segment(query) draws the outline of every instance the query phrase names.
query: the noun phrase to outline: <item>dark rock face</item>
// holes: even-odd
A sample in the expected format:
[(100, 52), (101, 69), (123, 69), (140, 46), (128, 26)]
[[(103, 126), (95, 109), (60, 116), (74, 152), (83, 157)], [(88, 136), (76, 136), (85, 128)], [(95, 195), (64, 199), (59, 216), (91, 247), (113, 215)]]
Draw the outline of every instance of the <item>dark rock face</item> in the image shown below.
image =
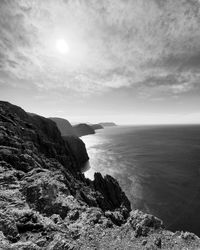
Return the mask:
[(91, 126), (94, 130), (103, 129), (103, 126), (99, 124), (92, 124)]
[(67, 147), (70, 150), (71, 156), (72, 154), (80, 170), (82, 166), (83, 166), (83, 164), (87, 162), (89, 158), (86, 150), (84, 142), (76, 136), (77, 131), (73, 128), (71, 124), (65, 119), (59, 118), (50, 118), (51, 120), (55, 122), (62, 136), (62, 137), (66, 143)]
[(93, 128), (89, 125), (82, 123), (74, 126), (73, 127), (75, 131), (77, 136), (80, 137), (85, 135), (94, 134), (95, 134), (95, 132)]
[(60, 131), (62, 136), (75, 136), (76, 134), (76, 132), (68, 120), (62, 118), (52, 117), (50, 118), (48, 118), (55, 122), (57, 126)]
[[(100, 208), (101, 213), (107, 209), (113, 210), (118, 209), (130, 211), (130, 207), (126, 207), (126, 205), (121, 199), (121, 204), (118, 199), (117, 206), (109, 200), (104, 191), (99, 189), (93, 182), (84, 178), (80, 171), (80, 165), (88, 160), (88, 156), (83, 142), (78, 137), (66, 137), (63, 139), (55, 123), (49, 119), (35, 115), (29, 115), (22, 109), (9, 103), (4, 102), (0, 102), (0, 201), (0, 218), (1, 224), (0, 229), (8, 240), (13, 242), (18, 241), (21, 236), (28, 232), (36, 232), (45, 230), (44, 218), (48, 218), (55, 214), (59, 215), (62, 221), (66, 218), (73, 220), (77, 219), (84, 206), (86, 210), (91, 206)], [(116, 181), (116, 190), (119, 185)], [(34, 213), (38, 213), (39, 217), (35, 216)]]
[(68, 146), (71, 151), (72, 154), (76, 160), (78, 166), (80, 166), (80, 168), (89, 160), (89, 156), (88, 156), (84, 142), (79, 138), (75, 136), (63, 136), (64, 141), (66, 142)]
[[(70, 143), (68, 138), (63, 139), (57, 127), (53, 121), (37, 115), (28, 115), (23, 109), (6, 102), (0, 102), (0, 250), (40, 250), (45, 249), (52, 250), (75, 249), (141, 249), (143, 237), (148, 237), (147, 246), (151, 245), (168, 249), (182, 249), (187, 246), (187, 249), (199, 249), (200, 241), (195, 235), (183, 234), (174, 234), (170, 232), (163, 231), (161, 221), (150, 215), (146, 215), (141, 212), (130, 212), (130, 203), (115, 179), (110, 176), (102, 177), (100, 173), (95, 174), (94, 182), (85, 178), (81, 172), (79, 163), (86, 160), (85, 156), (77, 155), (86, 149), (80, 144), (74, 144), (74, 137)], [(127, 248), (127, 242), (132, 245)], [(74, 146), (80, 145), (80, 149)]]
[(106, 210), (112, 210), (117, 207), (124, 206), (130, 210), (131, 208), (130, 202), (129, 201), (124, 192), (123, 193), (117, 181), (112, 177), (108, 175), (107, 175), (103, 178), (101, 174), (99, 173), (95, 173), (94, 176), (94, 184), (95, 190), (99, 191), (108, 202), (108, 209)]

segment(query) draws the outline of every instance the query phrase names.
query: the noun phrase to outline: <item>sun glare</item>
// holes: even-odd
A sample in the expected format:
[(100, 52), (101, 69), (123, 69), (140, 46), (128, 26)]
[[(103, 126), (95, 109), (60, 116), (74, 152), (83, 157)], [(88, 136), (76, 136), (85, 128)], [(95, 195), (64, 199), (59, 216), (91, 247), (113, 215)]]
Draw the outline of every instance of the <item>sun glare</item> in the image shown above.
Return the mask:
[(59, 53), (63, 54), (67, 54), (69, 51), (69, 47), (67, 42), (63, 39), (58, 39), (56, 42), (56, 48)]

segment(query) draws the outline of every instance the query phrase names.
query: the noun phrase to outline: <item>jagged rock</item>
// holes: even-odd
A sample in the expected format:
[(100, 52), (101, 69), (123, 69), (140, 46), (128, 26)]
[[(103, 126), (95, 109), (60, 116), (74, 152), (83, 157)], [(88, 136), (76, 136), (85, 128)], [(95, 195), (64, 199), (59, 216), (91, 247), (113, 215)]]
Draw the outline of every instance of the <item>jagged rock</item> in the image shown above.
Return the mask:
[(75, 248), (74, 244), (70, 243), (72, 242), (70, 241), (65, 237), (59, 234), (55, 235), (53, 240), (48, 247), (49, 250), (71, 250), (75, 249)]
[(20, 250), (41, 250), (41, 248), (32, 242), (31, 241), (27, 241), (25, 242), (19, 242), (12, 245), (10, 249), (9, 247), (9, 250), (17, 250), (15, 249)]
[[(99, 173), (95, 173), (94, 176), (94, 186), (95, 190), (99, 191), (105, 199), (105, 209), (104, 209), (102, 204), (101, 208), (105, 210), (112, 210), (116, 208), (116, 207), (120, 208), (125, 208), (124, 211), (124, 216), (127, 217), (130, 210), (131, 210), (131, 206), (129, 201), (125, 194), (121, 189), (121, 188), (116, 180), (112, 177), (108, 175), (107, 175), (103, 178), (101, 174)], [(101, 201), (100, 201), (101, 203), (103, 202)]]
[(16, 225), (19, 233), (24, 233), (28, 231), (34, 231), (36, 232), (44, 230), (44, 225), (41, 223), (40, 222), (36, 214), (33, 213), (33, 211), (26, 211), (22, 216), (17, 219)]
[(7, 238), (9, 240), (12, 242), (14, 242), (18, 241), (19, 237), (19, 233), (15, 222), (14, 218), (12, 217), (8, 214), (6, 212), (0, 211), (0, 229)]
[(162, 242), (160, 237), (158, 237), (154, 240), (154, 244), (159, 248), (161, 248), (161, 246)]
[(151, 229), (158, 229), (163, 227), (163, 222), (159, 219), (149, 214), (145, 214), (142, 212), (138, 210), (134, 210), (136, 211), (131, 211), (130, 216), (127, 223), (128, 223), (132, 226), (135, 231), (135, 237), (146, 236), (150, 230)]
[(110, 218), (113, 223), (120, 226), (121, 225), (125, 222), (125, 219), (121, 212), (122, 211), (113, 211), (115, 212), (110, 211), (106, 211), (105, 214), (106, 217)]
[(53, 173), (47, 170), (46, 171), (37, 173), (38, 172), (30, 172), (23, 180), (23, 192), (26, 197), (27, 201), (30, 205), (32, 207), (39, 211), (48, 215), (49, 216), (53, 214), (59, 214), (63, 219), (67, 215), (68, 209), (67, 203), (64, 198), (71, 194), (70, 193), (69, 189), (58, 179), (62, 177), (61, 172)]
[(192, 233), (188, 232), (181, 232), (180, 236), (179, 237), (185, 240), (194, 240), (196, 237), (196, 235)]

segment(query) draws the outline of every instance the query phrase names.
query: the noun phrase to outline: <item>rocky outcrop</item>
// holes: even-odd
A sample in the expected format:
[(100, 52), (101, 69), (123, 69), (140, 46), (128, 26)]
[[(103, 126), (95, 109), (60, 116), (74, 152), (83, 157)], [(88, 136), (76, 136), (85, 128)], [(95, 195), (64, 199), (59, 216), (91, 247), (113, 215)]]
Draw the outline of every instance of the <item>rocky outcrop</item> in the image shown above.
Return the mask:
[(99, 191), (103, 196), (104, 197), (105, 197), (109, 204), (108, 209), (109, 209), (113, 210), (114, 208), (119, 207), (124, 205), (129, 211), (131, 208), (131, 206), (129, 201), (124, 192), (123, 193), (117, 181), (112, 177), (108, 175), (107, 175), (103, 178), (101, 174), (99, 173), (95, 173), (94, 175), (94, 179), (93, 183), (95, 188), (95, 190)]
[(87, 124), (82, 123), (74, 126), (73, 127), (77, 136), (80, 137), (85, 135), (94, 134), (95, 134), (95, 132), (93, 128), (89, 125)]
[(99, 124), (92, 124), (91, 126), (94, 130), (103, 129), (103, 126)]
[(60, 131), (62, 136), (75, 136), (76, 134), (76, 132), (68, 120), (61, 118), (53, 117), (48, 118), (55, 122), (57, 126)]
[(63, 139), (56, 125), (53, 121), (37, 115), (28, 115), (23, 109), (6, 102), (0, 102), (0, 249), (11, 250), (40, 250), (44, 249), (53, 250), (76, 249), (155, 249), (159, 248), (168, 249), (198, 249), (200, 245), (198, 237), (190, 233), (174, 233), (163, 230), (162, 222), (158, 219), (151, 215), (147, 215), (139, 211), (131, 211), (130, 203), (115, 179), (110, 176), (102, 177), (100, 173), (95, 174), (94, 182), (85, 178), (77, 161), (86, 160), (78, 157), (76, 152), (82, 152), (83, 148), (74, 148), (73, 140)]

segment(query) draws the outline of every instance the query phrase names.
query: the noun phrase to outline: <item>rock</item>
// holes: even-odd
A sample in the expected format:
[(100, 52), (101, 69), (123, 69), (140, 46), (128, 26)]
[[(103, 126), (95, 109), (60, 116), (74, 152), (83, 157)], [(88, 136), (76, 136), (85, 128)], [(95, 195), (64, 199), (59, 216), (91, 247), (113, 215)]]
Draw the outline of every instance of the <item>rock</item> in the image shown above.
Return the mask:
[(19, 242), (12, 245), (11, 250), (17, 250), (15, 249), (20, 250), (40, 250), (41, 248), (37, 245), (30, 241), (25, 241), (27, 242)]
[(79, 211), (77, 210), (74, 210), (70, 211), (70, 212), (68, 216), (70, 220), (76, 221), (79, 217)]
[(75, 249), (75, 248), (72, 242), (71, 242), (66, 238), (65, 237), (60, 235), (61, 234), (56, 234), (58, 235), (55, 235), (53, 240), (48, 247), (48, 250), (71, 250)]
[(159, 237), (154, 240), (154, 244), (159, 248), (161, 248), (161, 238)]
[(59, 178), (62, 176), (60, 172), (55, 172), (53, 173), (47, 170), (39, 173), (31, 172), (30, 171), (29, 175), (24, 178), (22, 183), (23, 187), (23, 193), (26, 197), (26, 199), (30, 206), (40, 212), (44, 213), (49, 216), (56, 214), (60, 214), (61, 218), (65, 218), (69, 210), (68, 205), (65, 199), (69, 194), (70, 196), (70, 191), (64, 183), (60, 182)]
[(14, 242), (18, 241), (19, 239), (19, 234), (16, 223), (13, 217), (6, 213), (7, 212), (0, 211), (0, 229), (9, 241)]
[(82, 169), (84, 165), (89, 159), (84, 142), (79, 138), (75, 136), (64, 136), (63, 138), (67, 144), (69, 149), (70, 149), (71, 153), (74, 157), (80, 169)]
[(161, 220), (157, 218), (152, 215), (148, 214), (144, 214), (144, 213), (138, 210), (134, 210), (136, 211), (131, 211), (130, 216), (127, 223), (128, 223), (132, 226), (135, 231), (135, 237), (146, 236), (150, 230), (151, 229), (158, 229), (163, 227), (163, 224)]
[(21, 216), (17, 219), (16, 225), (19, 233), (24, 233), (28, 231), (33, 231), (37, 232), (42, 231), (44, 230), (44, 226), (39, 220), (36, 214), (35, 214), (31, 211), (27, 211)]
[(181, 232), (180, 236), (179, 237), (185, 240), (194, 240), (196, 237), (196, 235), (192, 233), (188, 232)]
[(116, 180), (112, 177), (108, 175), (107, 175), (103, 178), (101, 174), (99, 173), (95, 173), (94, 176), (94, 180), (93, 182), (95, 190), (101, 193), (104, 198), (103, 200), (99, 200), (100, 207), (104, 210), (113, 210), (117, 207), (120, 208), (124, 208), (123, 212), (124, 214), (123, 215), (124, 217), (128, 217), (129, 211), (131, 210), (131, 206), (129, 201), (125, 194), (121, 189), (121, 188)]
[(147, 244), (147, 240), (143, 240), (142, 243), (143, 247), (144, 246)]
[(106, 211), (105, 214), (106, 217), (110, 218), (110, 219), (114, 224), (119, 226), (123, 224), (125, 221), (125, 220), (121, 212), (119, 211), (113, 211), (115, 212), (110, 211)]

